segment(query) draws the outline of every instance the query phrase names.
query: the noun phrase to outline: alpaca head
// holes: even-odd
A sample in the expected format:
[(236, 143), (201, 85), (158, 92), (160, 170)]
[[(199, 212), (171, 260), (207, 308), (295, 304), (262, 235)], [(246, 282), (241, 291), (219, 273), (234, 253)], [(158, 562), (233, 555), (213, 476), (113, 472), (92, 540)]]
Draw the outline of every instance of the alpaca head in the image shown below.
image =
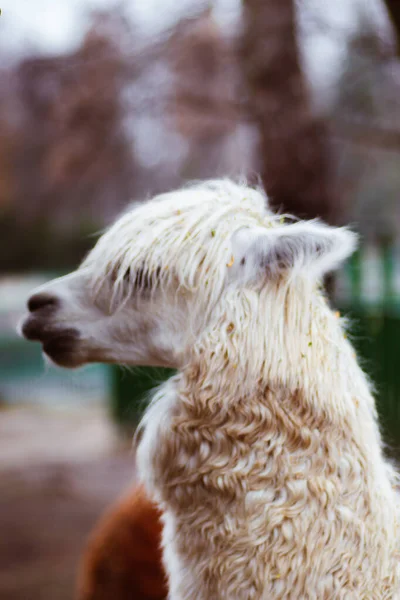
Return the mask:
[(26, 338), (42, 342), (45, 353), (59, 365), (71, 367), (91, 362), (100, 362), (179, 367), (184, 363), (188, 350), (200, 334), (209, 327), (216, 307), (220, 309), (229, 293), (243, 290), (258, 294), (267, 286), (272, 294), (275, 285), (300, 278), (316, 281), (346, 258), (355, 248), (355, 235), (346, 229), (329, 227), (315, 221), (287, 223), (268, 209), (266, 197), (260, 192), (225, 180), (207, 183), (160, 196), (146, 203), (131, 207), (102, 237), (79, 268), (67, 276), (52, 281), (35, 291), (28, 301), (29, 312), (22, 324), (22, 333)]

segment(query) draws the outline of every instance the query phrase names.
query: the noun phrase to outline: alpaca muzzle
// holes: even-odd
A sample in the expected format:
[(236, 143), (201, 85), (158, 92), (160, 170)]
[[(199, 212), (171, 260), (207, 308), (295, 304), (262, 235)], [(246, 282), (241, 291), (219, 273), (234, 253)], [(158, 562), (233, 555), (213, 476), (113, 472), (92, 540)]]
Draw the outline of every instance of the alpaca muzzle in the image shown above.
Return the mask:
[(75, 366), (75, 360), (74, 356), (77, 348), (77, 342), (80, 336), (78, 330), (70, 327), (62, 328), (55, 322), (55, 314), (60, 304), (59, 300), (54, 296), (44, 294), (35, 294), (29, 298), (28, 303), (29, 314), (23, 320), (20, 327), (20, 332), (27, 340), (41, 342), (44, 353), (54, 362), (59, 365), (68, 367)]

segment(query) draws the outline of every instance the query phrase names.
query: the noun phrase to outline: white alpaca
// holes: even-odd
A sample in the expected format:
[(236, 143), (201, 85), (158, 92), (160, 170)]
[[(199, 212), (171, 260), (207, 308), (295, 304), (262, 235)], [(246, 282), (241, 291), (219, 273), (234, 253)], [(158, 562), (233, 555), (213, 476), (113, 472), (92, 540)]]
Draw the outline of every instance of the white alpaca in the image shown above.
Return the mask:
[(169, 576), (170, 600), (400, 599), (398, 512), (394, 472), (384, 458), (372, 394), (339, 319), (330, 309), (318, 285), (320, 278), (347, 257), (355, 247), (355, 235), (345, 229), (331, 228), (316, 222), (287, 223), (269, 211), (263, 193), (226, 181), (216, 181), (181, 190), (132, 208), (103, 236), (78, 271), (42, 287), (29, 301), (30, 313), (22, 327), (25, 337), (42, 340), (45, 352), (60, 365), (73, 366), (95, 361), (176, 366), (180, 373), (159, 388), (144, 419), (138, 453), (139, 470), (148, 490), (160, 504), (164, 513), (164, 561)]

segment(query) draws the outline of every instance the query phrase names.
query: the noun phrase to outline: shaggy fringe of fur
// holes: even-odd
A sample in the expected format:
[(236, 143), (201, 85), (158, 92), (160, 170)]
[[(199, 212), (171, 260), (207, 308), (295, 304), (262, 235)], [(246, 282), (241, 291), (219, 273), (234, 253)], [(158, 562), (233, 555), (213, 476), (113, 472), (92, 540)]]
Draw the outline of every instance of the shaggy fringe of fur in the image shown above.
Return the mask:
[[(151, 294), (167, 290), (177, 281), (176, 293), (202, 291), (197, 299), (209, 307), (214, 307), (222, 291), (227, 265), (231, 259), (230, 237), (233, 229), (239, 226), (266, 225), (265, 218), (268, 214), (268, 227), (275, 227), (285, 215), (273, 215), (266, 210), (267, 200), (261, 190), (254, 190), (227, 180), (198, 184), (179, 191), (161, 195), (144, 204), (130, 207), (122, 217), (103, 235), (82, 266), (95, 274), (92, 283), (94, 294), (107, 282), (113, 272), (113, 282), (110, 312), (117, 311), (134, 293), (136, 297), (148, 289)], [(140, 284), (128, 274), (143, 268), (144, 273)], [(132, 220), (132, 207), (136, 213)], [(210, 246), (210, 238), (215, 242)]]

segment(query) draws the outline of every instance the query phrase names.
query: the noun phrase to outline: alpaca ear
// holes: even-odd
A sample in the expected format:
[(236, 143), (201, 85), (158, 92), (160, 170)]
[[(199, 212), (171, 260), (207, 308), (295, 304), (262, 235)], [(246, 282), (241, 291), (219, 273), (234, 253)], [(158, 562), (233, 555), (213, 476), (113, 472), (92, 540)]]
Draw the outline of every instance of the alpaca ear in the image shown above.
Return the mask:
[(257, 280), (265, 274), (272, 278), (277, 276), (301, 274), (310, 278), (317, 279), (336, 268), (348, 257), (353, 253), (357, 245), (357, 237), (355, 233), (345, 228), (337, 228), (328, 226), (317, 221), (310, 221), (278, 226), (272, 228), (258, 227), (243, 228), (234, 233), (232, 237), (232, 249), (233, 253), (232, 276), (244, 283)]

